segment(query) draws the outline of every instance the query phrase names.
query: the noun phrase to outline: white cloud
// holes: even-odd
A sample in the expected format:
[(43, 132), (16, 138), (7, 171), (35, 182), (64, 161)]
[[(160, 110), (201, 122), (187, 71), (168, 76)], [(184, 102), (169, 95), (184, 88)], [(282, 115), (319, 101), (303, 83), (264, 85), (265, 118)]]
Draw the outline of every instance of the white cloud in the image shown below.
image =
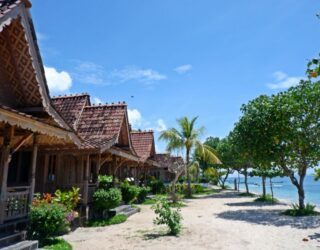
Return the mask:
[(300, 82), (300, 80), (304, 79), (304, 77), (294, 76), (296, 77), (290, 77), (286, 74), (284, 72), (278, 71), (273, 73), (273, 76), (275, 80), (276, 81), (272, 83), (268, 83), (267, 86), (271, 89), (286, 89), (296, 85)]
[(102, 84), (106, 83), (106, 73), (104, 67), (95, 63), (91, 62), (76, 61), (78, 63), (74, 69), (73, 76), (78, 82), (88, 84)]
[(65, 71), (58, 72), (54, 67), (50, 67), (44, 66), (45, 74), (47, 81), (48, 86), (50, 91), (53, 93), (59, 93), (66, 92), (71, 88), (72, 84), (72, 79), (69, 73)]
[(186, 65), (182, 65), (175, 68), (174, 71), (175, 71), (180, 74), (183, 74), (191, 70), (192, 70), (192, 65), (190, 64), (184, 64)]
[(49, 39), (48, 38), (44, 33), (36, 32), (36, 36), (38, 41), (41, 41)]
[(92, 99), (92, 103), (95, 104), (103, 104), (103, 102), (100, 98), (96, 97), (93, 97)]
[(144, 69), (134, 66), (129, 66), (124, 68), (119, 70), (119, 69), (115, 70), (111, 73), (111, 77), (117, 79), (121, 82), (125, 82), (129, 81), (134, 80), (141, 82), (148, 83), (146, 84), (156, 81), (158, 81), (167, 79), (167, 76), (160, 73), (154, 70), (150, 69)]
[(128, 116), (129, 122), (132, 126), (133, 128), (137, 128), (137, 126), (140, 126), (142, 122), (142, 116), (140, 112), (138, 111), (140, 110), (134, 109), (128, 109)]
[(157, 126), (154, 130), (159, 132), (163, 131), (167, 129), (167, 127), (163, 119), (158, 119), (157, 122)]
[(151, 120), (145, 120), (141, 113), (138, 109), (128, 109), (129, 122), (132, 126), (133, 129), (152, 130), (158, 132), (160, 132), (167, 129), (167, 127), (163, 119)]

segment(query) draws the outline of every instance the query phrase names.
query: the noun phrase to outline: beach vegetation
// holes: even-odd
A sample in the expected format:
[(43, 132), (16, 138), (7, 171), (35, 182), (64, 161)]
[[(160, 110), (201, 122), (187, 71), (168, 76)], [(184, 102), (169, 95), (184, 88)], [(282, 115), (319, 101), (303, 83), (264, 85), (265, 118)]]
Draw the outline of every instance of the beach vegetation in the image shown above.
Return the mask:
[(122, 200), (122, 196), (120, 190), (116, 188), (111, 188), (107, 190), (103, 189), (99, 189), (94, 192), (93, 196), (93, 200), (94, 208), (98, 211), (102, 212), (105, 210), (109, 210), (116, 207), (120, 204)]
[(43, 249), (52, 250), (72, 250), (72, 247), (70, 243), (69, 243), (65, 240), (61, 238), (50, 238), (45, 241), (43, 247), (42, 247)]
[(187, 196), (192, 196), (191, 190), (190, 167), (192, 162), (191, 157), (194, 152), (205, 160), (210, 161), (216, 163), (220, 163), (220, 161), (216, 155), (213, 149), (207, 145), (202, 143), (200, 139), (204, 131), (204, 127), (196, 127), (196, 123), (198, 116), (191, 119), (187, 117), (182, 118), (177, 120), (178, 128), (170, 128), (162, 132), (161, 133), (159, 139), (167, 142), (167, 150), (170, 152), (177, 150), (184, 150), (185, 152), (186, 175), (188, 188), (187, 189)]
[(277, 94), (270, 96), (262, 95), (241, 107), (242, 115), (233, 132), (234, 138), (234, 142), (242, 155), (254, 166), (258, 166), (261, 168), (269, 169), (274, 166), (279, 167), (285, 175), (289, 177), (293, 185), (297, 188), (299, 200), (298, 202), (300, 210), (304, 212), (305, 206), (305, 200), (304, 181), (308, 169), (317, 166), (320, 159), (320, 132), (319, 127), (320, 105), (319, 101), (320, 97), (320, 81), (313, 82), (310, 77), (309, 79), (300, 81), (297, 85)]
[(67, 218), (69, 212), (65, 206), (61, 204), (44, 203), (34, 206), (32, 206), (29, 215), (29, 221), (30, 221), (28, 233), (30, 239), (35, 239), (39, 241), (40, 246), (42, 246), (46, 240), (56, 236), (61, 233), (66, 233), (71, 222), (67, 220)]
[(180, 232), (182, 227), (181, 223), (182, 219), (182, 214), (181, 216), (180, 209), (181, 205), (178, 203), (175, 204), (176, 209), (173, 209), (167, 199), (159, 199), (152, 207), (157, 217), (154, 221), (154, 224), (159, 225), (167, 225), (169, 229), (169, 234), (172, 235), (178, 235)]
[(114, 216), (106, 219), (90, 220), (86, 223), (86, 226), (89, 227), (101, 227), (118, 224), (124, 223), (127, 219), (128, 217), (126, 215), (122, 214), (118, 214)]
[(130, 204), (137, 200), (140, 190), (140, 188), (134, 185), (131, 185), (128, 181), (124, 181), (121, 185), (120, 188), (122, 196), (122, 198), (125, 203), (126, 204)]
[(316, 211), (316, 206), (311, 204), (307, 203), (304, 208), (301, 209), (299, 204), (292, 204), (291, 206), (292, 208), (287, 210), (284, 212), (283, 213), (284, 215), (293, 216), (311, 216), (320, 215), (320, 212)]
[(164, 184), (161, 180), (158, 180), (154, 178), (149, 181), (148, 186), (150, 187), (152, 195), (153, 194), (164, 194), (166, 190), (166, 188)]
[(279, 200), (273, 197), (273, 196), (269, 194), (264, 194), (266, 195), (262, 195), (255, 199), (254, 201), (257, 202), (266, 202), (277, 203), (278, 201)]

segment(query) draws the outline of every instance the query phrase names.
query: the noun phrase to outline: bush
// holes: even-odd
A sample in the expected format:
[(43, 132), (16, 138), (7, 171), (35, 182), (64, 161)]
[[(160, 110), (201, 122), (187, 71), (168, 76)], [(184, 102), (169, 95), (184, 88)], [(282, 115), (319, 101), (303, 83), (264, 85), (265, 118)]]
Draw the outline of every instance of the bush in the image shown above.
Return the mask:
[(286, 210), (283, 214), (285, 215), (292, 216), (307, 216), (320, 215), (320, 213), (317, 211), (315, 211), (315, 207), (317, 206), (307, 203), (304, 209), (300, 209), (298, 204), (292, 204), (292, 209), (290, 209)]
[(139, 203), (143, 203), (146, 199), (149, 192), (150, 192), (150, 188), (148, 187), (140, 187), (138, 188), (139, 192), (137, 199)]
[(107, 190), (113, 187), (113, 177), (111, 176), (103, 175), (99, 175), (98, 178), (99, 188), (105, 189)]
[(46, 239), (53, 237), (59, 234), (59, 233), (66, 232), (70, 223), (66, 218), (68, 214), (68, 211), (66, 207), (60, 204), (41, 204), (36, 206), (32, 206), (29, 214), (30, 224), (30, 228), (29, 232), (30, 234), (30, 238), (39, 240), (40, 244)]
[(193, 184), (191, 185), (192, 193), (197, 194), (205, 193), (204, 192), (205, 190), (203, 186), (199, 184)]
[(116, 188), (111, 188), (108, 190), (103, 189), (99, 189), (93, 194), (94, 208), (100, 211), (109, 210), (118, 206), (121, 202), (122, 198), (120, 190)]
[(271, 202), (275, 203), (279, 201), (275, 198), (271, 198), (273, 197), (269, 194), (267, 194), (264, 196), (262, 195), (255, 199), (254, 201), (257, 202)]
[(130, 183), (126, 181), (122, 183), (120, 187), (122, 195), (123, 201), (127, 204), (129, 204), (135, 201), (137, 198), (139, 194), (139, 187), (132, 185), (128, 184)]
[(162, 181), (158, 180), (152, 180), (149, 182), (149, 186), (151, 189), (152, 194), (161, 194), (165, 193), (166, 190), (165, 186)]
[(163, 224), (168, 226), (169, 228), (169, 234), (173, 235), (177, 235), (180, 233), (181, 229), (181, 223), (182, 217), (180, 213), (180, 205), (177, 210), (173, 210), (171, 207), (169, 202), (165, 199), (159, 199), (156, 204), (152, 206), (157, 216), (155, 220), (154, 219), (154, 223), (158, 225), (162, 225)]
[(101, 227), (110, 225), (119, 224), (125, 222), (127, 220), (127, 216), (122, 214), (118, 214), (110, 218), (101, 220), (93, 220), (88, 222), (86, 226), (91, 227)]

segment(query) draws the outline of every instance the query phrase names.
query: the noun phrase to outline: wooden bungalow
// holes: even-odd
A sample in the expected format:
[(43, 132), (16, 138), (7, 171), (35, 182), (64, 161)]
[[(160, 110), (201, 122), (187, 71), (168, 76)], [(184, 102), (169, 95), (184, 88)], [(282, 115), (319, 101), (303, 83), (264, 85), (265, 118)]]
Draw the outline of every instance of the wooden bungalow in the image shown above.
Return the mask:
[(162, 181), (167, 183), (173, 181), (175, 177), (176, 174), (174, 172), (171, 168), (171, 167), (174, 163), (178, 163), (181, 167), (185, 166), (184, 164), (184, 160), (179, 156), (172, 156), (167, 153), (163, 153), (165, 154), (157, 154), (154, 156), (154, 160), (157, 161), (160, 166), (155, 168), (150, 169), (150, 175)]
[(32, 21), (29, 11), (31, 4), (26, 0), (0, 0), (0, 144), (1, 148), (0, 161), (0, 229), (26, 219), (35, 189), (37, 171), (43, 171), (43, 165), (38, 160), (38, 152), (44, 147), (63, 147), (67, 145), (82, 145), (81, 141), (74, 131), (63, 119), (53, 106), (49, 97), (44, 70), (38, 48)]
[(156, 151), (155, 148), (154, 132), (152, 131), (131, 131), (131, 138), (134, 150), (136, 152), (140, 159), (140, 165), (138, 166), (136, 178), (140, 180), (145, 180), (148, 175), (150, 175), (150, 171), (151, 169), (160, 167), (159, 163), (155, 160)]
[(39, 160), (43, 166), (43, 172), (39, 169), (36, 188), (36, 192), (53, 192), (57, 189), (69, 189), (72, 187), (79, 187), (82, 195), (82, 201), (85, 205), (91, 202), (93, 193), (97, 186), (97, 175), (102, 174), (113, 175), (121, 179), (122, 177), (120, 169), (130, 166), (138, 166), (140, 161), (132, 146), (127, 111), (127, 105), (124, 103), (115, 103), (103, 105), (91, 105), (89, 94), (79, 94), (77, 95), (62, 96), (52, 98), (52, 102), (55, 108), (67, 122), (77, 133), (83, 141), (80, 147), (67, 145), (66, 147), (58, 148), (51, 147), (43, 148), (39, 153)]

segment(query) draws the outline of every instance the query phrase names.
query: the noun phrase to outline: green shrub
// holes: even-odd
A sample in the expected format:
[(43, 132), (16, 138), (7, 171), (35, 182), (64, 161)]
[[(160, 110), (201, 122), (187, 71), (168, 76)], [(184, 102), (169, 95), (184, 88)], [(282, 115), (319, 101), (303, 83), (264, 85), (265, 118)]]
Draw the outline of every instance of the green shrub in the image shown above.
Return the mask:
[(172, 209), (169, 202), (165, 199), (159, 199), (156, 204), (152, 206), (157, 216), (155, 220), (154, 219), (154, 223), (158, 225), (162, 225), (163, 224), (168, 226), (169, 228), (169, 234), (173, 235), (177, 235), (180, 233), (181, 229), (181, 223), (182, 217), (180, 213), (180, 206), (175, 210)]
[(125, 222), (127, 220), (127, 216), (122, 214), (119, 214), (107, 219), (97, 220), (92, 220), (88, 222), (86, 226), (91, 227), (99, 227), (111, 225), (118, 224)]
[(32, 206), (29, 214), (30, 224), (30, 229), (29, 231), (31, 239), (35, 239), (39, 240), (40, 244), (46, 239), (53, 237), (62, 232), (66, 232), (70, 223), (68, 222), (66, 218), (69, 212), (66, 207), (60, 204), (41, 204), (36, 206)]
[(267, 194), (264, 196), (262, 195), (255, 199), (254, 201), (257, 202), (271, 202), (275, 203), (279, 201), (275, 198), (271, 198), (273, 197), (269, 194)]
[(113, 177), (111, 176), (103, 175), (99, 175), (98, 178), (99, 188), (106, 189), (106, 190), (109, 189), (113, 187)]
[(149, 192), (150, 192), (150, 188), (148, 187), (139, 187), (138, 189), (139, 191), (137, 199), (139, 203), (143, 203), (146, 199)]
[(123, 201), (127, 204), (129, 204), (135, 201), (137, 198), (139, 194), (139, 187), (132, 185), (128, 184), (130, 183), (126, 181), (122, 183), (120, 187), (122, 195)]
[(47, 240), (44, 243), (43, 249), (56, 250), (72, 250), (72, 246), (66, 241), (63, 239), (58, 238), (55, 238)]
[(203, 186), (199, 184), (194, 184), (191, 186), (192, 188), (193, 193), (198, 194), (204, 193), (205, 190)]
[(252, 193), (248, 193), (245, 192), (237, 194), (242, 197), (255, 197), (256, 195)]
[(162, 181), (158, 180), (152, 180), (149, 182), (149, 186), (151, 189), (152, 194), (161, 194), (165, 193), (166, 190), (165, 186)]
[(98, 189), (93, 195), (94, 208), (100, 211), (109, 210), (118, 206), (121, 202), (122, 198), (120, 190), (116, 188), (111, 188), (108, 190), (102, 189)]
[(291, 206), (292, 208), (287, 210), (284, 212), (283, 213), (284, 215), (293, 216), (305, 216), (320, 215), (320, 213), (317, 211), (315, 211), (315, 207), (317, 206), (307, 203), (304, 209), (300, 209), (298, 204), (292, 204)]

